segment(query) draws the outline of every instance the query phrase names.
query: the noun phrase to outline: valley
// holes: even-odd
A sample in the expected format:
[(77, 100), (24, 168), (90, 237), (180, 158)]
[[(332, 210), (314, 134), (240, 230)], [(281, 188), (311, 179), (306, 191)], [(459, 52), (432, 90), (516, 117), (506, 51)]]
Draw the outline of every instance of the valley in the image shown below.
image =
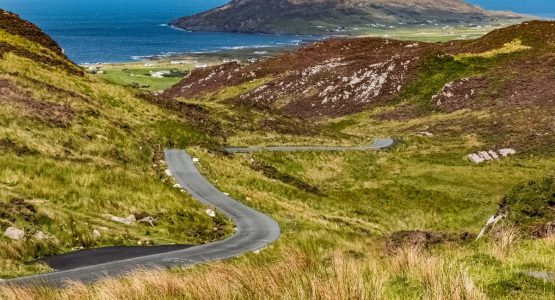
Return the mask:
[[(0, 239), (0, 277), (5, 279), (52, 271), (44, 264), (28, 264), (30, 260), (80, 249), (107, 246), (180, 244), (207, 245), (233, 236), (237, 221), (216, 210), (211, 217), (206, 207), (175, 186), (163, 149), (186, 149), (202, 176), (223, 194), (275, 220), (281, 229), (280, 238), (260, 249), (250, 249), (240, 257), (184, 268), (139, 270), (127, 276), (106, 278), (91, 284), (75, 282), (61, 288), (26, 285), (0, 286), (0, 296), (9, 299), (402, 299), (549, 299), (555, 297), (555, 282), (536, 276), (555, 272), (554, 204), (555, 186), (555, 85), (555, 22), (529, 21), (495, 30), (473, 40), (448, 40), (440, 43), (378, 37), (332, 38), (252, 61), (199, 61), (197, 57), (177, 66), (166, 61), (100, 66), (104, 74), (90, 74), (66, 58), (55, 42), (31, 24), (2, 11), (0, 20), (0, 121), (3, 125), (0, 132), (0, 230), (15, 227), (25, 229), (25, 240)], [(232, 154), (229, 147), (363, 147), (388, 136), (397, 142), (386, 151), (318, 151), (260, 151)], [(142, 80), (137, 88), (123, 74), (144, 74), (172, 68), (186, 77), (163, 78), (154, 84)], [(152, 217), (157, 223), (118, 223), (105, 215)], [(477, 239), (487, 220), (500, 215), (499, 222)], [(468, 158), (475, 153), (499, 156), (477, 163)]]

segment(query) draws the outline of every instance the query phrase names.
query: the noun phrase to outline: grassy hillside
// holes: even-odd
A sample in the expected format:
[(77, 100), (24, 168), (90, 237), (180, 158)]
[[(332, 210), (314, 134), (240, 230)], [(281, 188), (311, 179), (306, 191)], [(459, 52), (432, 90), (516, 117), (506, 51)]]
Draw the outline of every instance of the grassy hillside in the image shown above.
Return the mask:
[[(225, 220), (210, 218), (198, 203), (176, 189), (165, 179), (162, 152), (163, 147), (210, 143), (202, 132), (183, 121), (181, 117), (149, 103), (146, 97), (135, 95), (132, 90), (106, 83), (85, 73), (65, 58), (57, 44), (35, 27), (8, 13), (0, 12), (0, 165), (0, 232), (11, 226), (26, 230), (27, 240), (19, 242), (0, 237), (0, 278), (12, 277), (47, 270), (44, 266), (23, 264), (29, 260), (82, 247), (147, 243), (151, 244), (172, 243), (195, 244), (223, 238), (230, 230)], [(152, 216), (158, 220), (155, 227), (143, 224), (128, 226), (106, 220), (104, 214), (125, 217), (134, 213), (137, 217)]]
[[(44, 288), (3, 288), (0, 294), (9, 299), (174, 299), (550, 299), (555, 297), (555, 282), (531, 277), (528, 272), (555, 272), (555, 238), (530, 238), (519, 225), (500, 227), (476, 242), (475, 238), (487, 219), (497, 212), (503, 198), (511, 203), (518, 218), (537, 194), (551, 208), (552, 184), (520, 184), (555, 174), (552, 89), (555, 33), (553, 22), (533, 22), (497, 31), (475, 41), (440, 44), (419, 44), (373, 39), (328, 41), (260, 63), (245, 65), (232, 64), (199, 70), (152, 102), (166, 110), (175, 111), (204, 132), (195, 132), (172, 115), (130, 95), (128, 91), (83, 77), (72, 77), (58, 70), (56, 74), (87, 85), (86, 96), (98, 89), (120, 91), (119, 97), (98, 98), (106, 114), (119, 121), (124, 117), (130, 129), (122, 129), (106, 120), (102, 124), (115, 131), (110, 141), (128, 141), (118, 147), (125, 163), (111, 151), (90, 152), (101, 142), (73, 142), (82, 148), (70, 148), (66, 164), (84, 165), (68, 159), (78, 155), (92, 165), (111, 161), (111, 168), (128, 174), (156, 174), (149, 164), (155, 150), (145, 153), (132, 142), (148, 140), (142, 147), (170, 140), (177, 146), (184, 146), (202, 161), (201, 170), (211, 182), (235, 198), (277, 219), (282, 229), (282, 238), (267, 249), (236, 259), (186, 269), (146, 271), (124, 279), (110, 279), (91, 286), (75, 284), (60, 290)], [(404, 57), (419, 57), (413, 66), (401, 69), (383, 82), (382, 97), (349, 97), (337, 102), (346, 108), (340, 111), (329, 109), (314, 90), (303, 94), (303, 85), (326, 89), (329, 85), (316, 85), (320, 81), (333, 81), (338, 92), (356, 92), (359, 85), (367, 87), (379, 76), (366, 76), (351, 87), (344, 79), (392, 57), (397, 68)], [(330, 144), (361, 145), (383, 135), (398, 138), (399, 145), (388, 152), (224, 154), (216, 150), (223, 145), (315, 145)], [(466, 158), (472, 152), (512, 147), (517, 155), (476, 165)], [(149, 191), (179, 197), (170, 187), (154, 180)], [(124, 197), (112, 200), (115, 213), (127, 213), (120, 204), (138, 205)], [(342, 66), (318, 67), (323, 61), (340, 58)], [(86, 215), (82, 198), (66, 196), (62, 199), (75, 199), (76, 207)], [(120, 97), (134, 104), (131, 108), (113, 100)], [(24, 144), (45, 154), (53, 149)], [(265, 97), (283, 90), (288, 90), (275, 99)], [(146, 208), (166, 202), (143, 202)], [(388, 73), (390, 65), (377, 68)], [(58, 188), (60, 194), (67, 192), (67, 187)], [(74, 133), (72, 125), (62, 130)], [(12, 154), (10, 160), (25, 159)], [(50, 72), (35, 70), (44, 76)], [(198, 226), (204, 216), (198, 214)], [(60, 158), (52, 158), (53, 166)]]

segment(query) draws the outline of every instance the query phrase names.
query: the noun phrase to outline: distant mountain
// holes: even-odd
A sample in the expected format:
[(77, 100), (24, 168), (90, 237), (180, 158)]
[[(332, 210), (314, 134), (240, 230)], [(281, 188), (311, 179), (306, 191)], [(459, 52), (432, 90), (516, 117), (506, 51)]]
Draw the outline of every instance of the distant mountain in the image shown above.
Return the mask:
[(508, 12), (496, 12), (488, 11), (460, 0), (285, 0), (233, 0), (229, 4), (195, 15), (181, 18), (170, 23), (170, 24), (183, 29), (194, 31), (214, 31), (231, 32), (264, 33), (305, 34), (345, 33), (357, 28), (362, 28), (372, 26), (391, 26), (423, 24), (491, 23), (505, 20), (521, 19), (522, 16)]

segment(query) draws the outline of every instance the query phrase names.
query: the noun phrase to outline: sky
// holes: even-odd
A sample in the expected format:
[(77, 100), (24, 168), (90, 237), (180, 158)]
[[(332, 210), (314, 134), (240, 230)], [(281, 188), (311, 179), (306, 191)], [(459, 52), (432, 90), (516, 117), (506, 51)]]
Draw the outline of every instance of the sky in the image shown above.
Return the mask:
[(510, 10), (515, 12), (524, 13), (535, 15), (544, 16), (555, 18), (555, 0), (466, 0), (467, 2), (478, 5), (484, 8), (494, 10)]

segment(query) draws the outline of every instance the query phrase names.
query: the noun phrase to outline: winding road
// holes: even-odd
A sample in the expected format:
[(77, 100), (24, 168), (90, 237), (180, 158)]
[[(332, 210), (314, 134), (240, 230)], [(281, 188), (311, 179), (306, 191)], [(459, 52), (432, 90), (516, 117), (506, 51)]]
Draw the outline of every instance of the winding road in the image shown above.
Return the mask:
[(8, 280), (3, 283), (10, 284), (28, 284), (58, 286), (62, 286), (68, 281), (81, 281), (85, 283), (90, 283), (109, 276), (119, 276), (141, 268), (146, 269), (166, 267), (186, 266), (240, 256), (245, 253), (261, 249), (276, 240), (280, 234), (280, 227), (273, 219), (232, 199), (218, 190), (199, 173), (191, 158), (185, 151), (177, 150), (165, 150), (165, 157), (172, 175), (180, 185), (199, 201), (209, 206), (217, 208), (219, 212), (232, 219), (236, 226), (236, 231), (234, 235), (225, 240), (197, 246), (190, 247), (186, 249), (116, 261), (112, 262), (87, 266), (67, 270)]
[[(234, 235), (224, 240), (202, 245), (194, 246), (181, 245), (139, 248), (135, 247), (113, 247), (87, 250), (64, 254), (44, 259), (45, 262), (51, 261), (59, 266), (55, 272), (1, 281), (0, 284), (18, 285), (22, 284), (45, 285), (62, 287), (69, 281), (80, 281), (86, 283), (91, 283), (106, 277), (117, 276), (122, 276), (138, 269), (146, 269), (183, 266), (187, 266), (240, 256), (245, 253), (260, 250), (278, 239), (280, 232), (280, 228), (276, 221), (265, 215), (236, 201), (220, 191), (203, 177), (199, 172), (189, 154), (182, 150), (165, 150), (165, 157), (172, 175), (179, 184), (195, 198), (209, 207), (213, 207), (231, 219), (236, 224), (236, 231)], [(246, 153), (264, 151), (360, 151), (387, 149), (394, 145), (394, 139), (378, 139), (371, 146), (351, 147), (283, 147), (234, 148), (225, 149), (231, 153)]]
[(229, 153), (249, 153), (266, 151), (273, 152), (295, 152), (322, 151), (360, 151), (381, 150), (386, 149), (392, 147), (395, 143), (394, 139), (388, 138), (382, 138), (380, 139), (375, 139), (373, 145), (363, 146), (344, 147), (338, 146), (290, 146), (268, 147), (247, 147), (249, 148), (234, 147), (224, 148)]

